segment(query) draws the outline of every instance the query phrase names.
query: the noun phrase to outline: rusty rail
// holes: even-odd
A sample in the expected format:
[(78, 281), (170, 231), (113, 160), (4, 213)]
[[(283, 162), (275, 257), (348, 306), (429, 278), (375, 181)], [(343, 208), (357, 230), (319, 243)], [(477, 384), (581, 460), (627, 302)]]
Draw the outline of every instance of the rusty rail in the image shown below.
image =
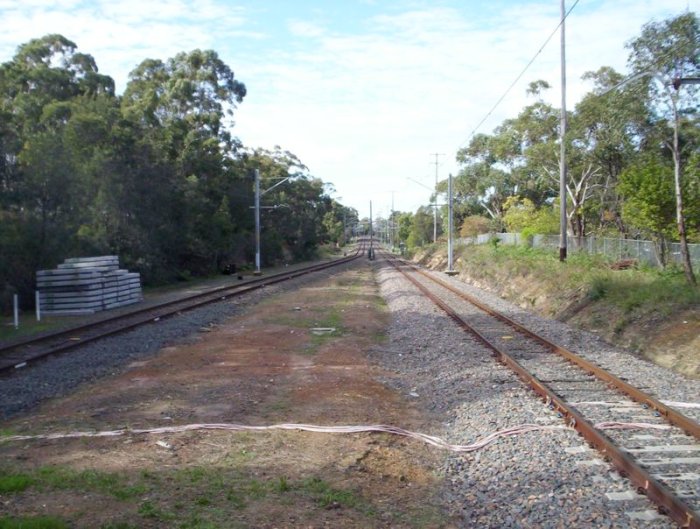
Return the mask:
[(153, 305), (48, 334), (44, 334), (22, 341), (0, 347), (0, 373), (53, 354), (62, 353), (89, 343), (165, 318), (212, 303), (221, 301), (232, 296), (236, 296), (304, 275), (343, 264), (359, 258), (364, 251), (361, 245), (353, 255), (325, 263), (312, 265), (292, 271), (287, 271), (239, 284), (214, 288), (200, 293)]
[[(689, 507), (669, 489), (654, 478), (629, 455), (615, 445), (613, 441), (570, 406), (553, 390), (529, 372), (507, 353), (491, 342), (481, 333), (470, 325), (437, 296), (395, 264), (396, 259), (388, 259), (393, 266), (425, 295), (452, 318), (459, 326), (476, 337), (481, 343), (494, 352), (496, 357), (513, 371), (548, 403), (556, 409), (565, 418), (567, 423), (577, 431), (624, 475), (628, 477), (638, 489), (659, 506), (659, 510), (670, 517), (683, 528), (692, 529), (700, 529), (700, 515)], [(667, 407), (649, 396), (562, 347), (556, 345), (493, 310), (463, 293), (458, 291), (443, 281), (432, 276), (411, 265), (401, 262), (408, 267), (479, 307), (491, 315), (505, 322), (546, 346), (551, 348), (583, 369), (596, 375), (600, 373), (605, 375), (602, 379), (628, 394), (629, 389), (641, 397), (640, 402), (651, 406), (658, 411)], [(687, 431), (686, 426), (692, 432), (699, 431), (700, 425), (669, 408), (669, 413), (662, 413), (669, 422), (678, 421), (686, 427), (673, 423)], [(580, 359), (581, 363), (574, 360), (571, 356)], [(620, 386), (614, 381), (619, 381)]]

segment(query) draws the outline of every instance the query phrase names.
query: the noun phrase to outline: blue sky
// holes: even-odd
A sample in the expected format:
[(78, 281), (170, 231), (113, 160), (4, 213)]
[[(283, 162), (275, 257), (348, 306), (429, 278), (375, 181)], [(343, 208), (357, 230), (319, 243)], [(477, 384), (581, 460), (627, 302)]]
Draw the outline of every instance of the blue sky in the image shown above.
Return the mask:
[[(366, 216), (372, 199), (375, 215), (388, 216), (393, 198), (395, 209), (411, 211), (428, 202), (435, 177), (434, 153), (439, 153), (438, 178), (457, 172), (456, 150), (469, 142), (470, 134), (558, 25), (560, 0), (287, 0), (196, 0), (0, 0), (0, 61), (10, 60), (18, 45), (49, 33), (60, 33), (75, 42), (82, 52), (93, 54), (102, 73), (113, 76), (121, 93), (127, 81), (128, 72), (145, 58), (166, 59), (183, 50), (214, 49), (248, 88), (248, 95), (236, 111), (233, 131), (247, 146), (271, 148), (277, 145), (296, 154), (309, 168), (311, 174), (335, 185), (335, 198)], [(700, 0), (580, 0), (567, 21), (567, 102), (570, 109), (590, 87), (579, 80), (583, 73), (607, 65), (624, 72), (628, 54), (623, 44), (638, 35), (644, 23), (677, 15), (688, 9), (697, 12)], [(554, 88), (544, 97), (559, 107), (559, 37), (557, 33), (490, 118), (477, 131), (487, 133), (532, 101), (524, 95), (528, 82), (545, 78)]]

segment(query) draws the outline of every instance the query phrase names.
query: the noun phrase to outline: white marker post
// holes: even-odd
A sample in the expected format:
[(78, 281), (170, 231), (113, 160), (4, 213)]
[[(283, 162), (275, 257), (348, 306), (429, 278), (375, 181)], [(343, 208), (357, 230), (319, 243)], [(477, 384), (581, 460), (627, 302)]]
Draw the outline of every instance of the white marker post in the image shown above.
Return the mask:
[(37, 289), (35, 292), (36, 318), (37, 322), (41, 322), (40, 297), (40, 293)]
[(14, 325), (15, 329), (18, 329), (19, 323), (18, 302), (18, 295), (14, 293), (13, 298), (13, 307), (14, 321)]

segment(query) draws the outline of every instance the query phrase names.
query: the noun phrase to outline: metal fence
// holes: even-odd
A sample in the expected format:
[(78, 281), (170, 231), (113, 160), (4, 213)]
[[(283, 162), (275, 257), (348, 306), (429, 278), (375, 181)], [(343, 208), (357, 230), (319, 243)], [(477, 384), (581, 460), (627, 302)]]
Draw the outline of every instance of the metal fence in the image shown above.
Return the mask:
[[(634, 259), (652, 266), (661, 266), (658, 249), (653, 241), (589, 236), (580, 240), (574, 237), (567, 238), (569, 252), (583, 251), (581, 252), (602, 254), (612, 260)], [(527, 240), (518, 233), (489, 233), (470, 238), (463, 238), (459, 241), (466, 244), (485, 244), (497, 237), (501, 244), (512, 245), (531, 245), (532, 247), (557, 249), (559, 245), (559, 235), (534, 235), (531, 240)], [(681, 263), (680, 243), (666, 243), (666, 258), (668, 263)], [(700, 267), (700, 244), (688, 244), (689, 254), (694, 267)]]

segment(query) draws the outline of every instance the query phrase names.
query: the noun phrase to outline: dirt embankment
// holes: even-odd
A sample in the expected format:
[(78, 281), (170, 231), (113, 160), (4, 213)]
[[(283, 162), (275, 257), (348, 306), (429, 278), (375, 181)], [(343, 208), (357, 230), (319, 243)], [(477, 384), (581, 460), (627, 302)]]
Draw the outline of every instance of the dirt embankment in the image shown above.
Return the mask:
[[(674, 311), (669, 314), (660, 311), (654, 306), (642, 306), (629, 310), (613, 305), (605, 299), (594, 299), (589, 295), (588, 288), (583, 285), (564, 286), (556, 277), (533, 274), (527, 266), (507, 266), (497, 263), (490, 264), (487, 271), (466, 259), (456, 258), (454, 268), (459, 271), (459, 278), (463, 281), (496, 294), (521, 307), (547, 317), (556, 319), (596, 334), (611, 344), (623, 347), (659, 365), (666, 367), (691, 378), (700, 379), (700, 314), (695, 309)], [(439, 270), (447, 268), (447, 256), (443, 249), (436, 252), (427, 252), (416, 255), (414, 260), (429, 268)]]

